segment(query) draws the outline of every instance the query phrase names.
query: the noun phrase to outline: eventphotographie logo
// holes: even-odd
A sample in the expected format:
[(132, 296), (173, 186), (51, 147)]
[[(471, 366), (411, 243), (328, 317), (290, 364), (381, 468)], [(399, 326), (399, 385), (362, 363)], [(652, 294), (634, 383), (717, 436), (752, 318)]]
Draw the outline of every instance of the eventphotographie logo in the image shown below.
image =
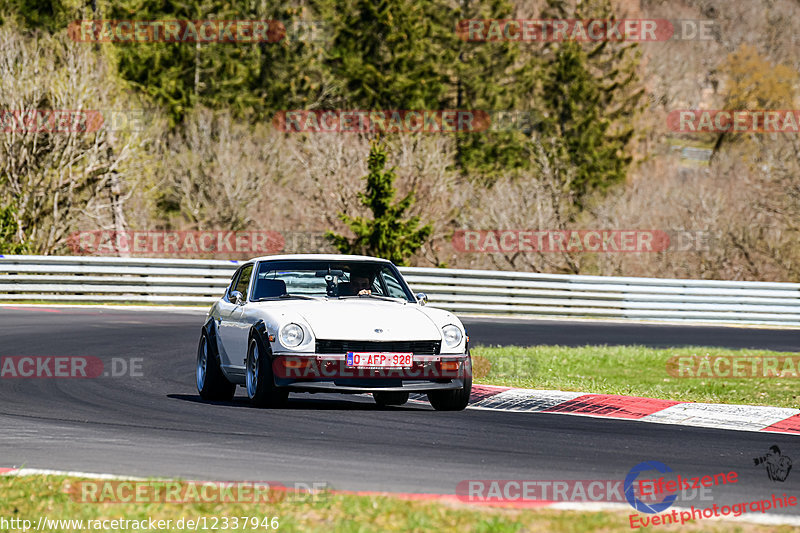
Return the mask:
[(661, 501), (650, 503), (646, 503), (636, 495), (635, 490), (636, 482), (642, 472), (648, 472), (654, 470), (660, 473), (664, 473), (673, 472), (670, 467), (658, 461), (645, 461), (634, 466), (625, 477), (624, 484), (624, 494), (629, 504), (638, 511), (653, 514), (659, 513), (667, 509), (674, 503), (677, 498), (677, 494), (667, 494)]
[(753, 459), (755, 466), (765, 465), (766, 471), (768, 476), (771, 481), (784, 482), (787, 478), (792, 468), (792, 461), (790, 457), (782, 454), (780, 449), (777, 445), (773, 445), (765, 455)]

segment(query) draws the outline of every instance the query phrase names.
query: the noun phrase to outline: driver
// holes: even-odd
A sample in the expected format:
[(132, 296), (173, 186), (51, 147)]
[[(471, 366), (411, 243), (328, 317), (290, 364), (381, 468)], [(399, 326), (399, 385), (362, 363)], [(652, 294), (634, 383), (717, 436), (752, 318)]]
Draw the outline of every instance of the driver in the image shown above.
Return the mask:
[(368, 277), (353, 275), (350, 282), (352, 286), (354, 292), (358, 295), (371, 295), (370, 282)]

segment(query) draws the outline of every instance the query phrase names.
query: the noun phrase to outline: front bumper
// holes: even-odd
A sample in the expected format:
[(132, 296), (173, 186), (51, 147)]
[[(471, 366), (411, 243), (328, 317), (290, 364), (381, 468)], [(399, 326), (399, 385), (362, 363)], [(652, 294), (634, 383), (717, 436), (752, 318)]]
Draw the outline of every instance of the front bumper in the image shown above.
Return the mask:
[(424, 393), (437, 390), (461, 390), (464, 386), (463, 380), (452, 380), (447, 383), (439, 383), (427, 381), (416, 380), (414, 381), (402, 381), (399, 385), (391, 386), (387, 384), (376, 384), (372, 386), (340, 385), (330, 381), (300, 382), (293, 383), (284, 387), (290, 390), (298, 392), (330, 392), (352, 394), (379, 392), (411, 392)]
[(413, 355), (412, 367), (403, 369), (368, 369), (347, 367), (345, 354), (318, 354), (276, 353), (272, 363), (276, 386), (300, 392), (338, 392), (342, 393), (389, 392), (425, 392), (437, 390), (455, 390), (463, 388), (471, 372), (471, 365), (468, 361), (468, 354)]

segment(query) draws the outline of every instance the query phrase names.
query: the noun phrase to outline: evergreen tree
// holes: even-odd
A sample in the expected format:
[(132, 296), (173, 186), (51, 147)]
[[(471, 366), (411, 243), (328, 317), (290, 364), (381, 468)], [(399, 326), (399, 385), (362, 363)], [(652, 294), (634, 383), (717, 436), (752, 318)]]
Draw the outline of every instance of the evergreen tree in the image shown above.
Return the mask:
[(416, 2), (392, 0), (342, 0), (337, 3), (334, 39), (326, 62), (340, 82), (349, 106), (358, 109), (437, 109), (445, 101), (448, 85), (442, 74), (455, 61), (455, 50), (452, 45), (455, 35), (451, 10), (437, 0), (423, 0)]
[[(180, 122), (193, 107), (200, 105), (214, 109), (228, 108), (238, 116), (245, 116), (261, 106), (257, 94), (253, 89), (258, 83), (261, 49), (258, 43), (149, 42), (145, 43), (114, 43), (114, 51), (121, 76), (168, 110), (172, 127)], [(126, 20), (132, 19), (147, 20), (229, 20), (266, 18), (257, 10), (246, 10), (223, 0), (204, 0), (200, 2), (164, 2), (160, 0), (120, 0), (110, 3), (103, 14), (104, 18)], [(275, 46), (272, 42), (266, 46)]]
[[(527, 136), (530, 132), (526, 128), (527, 118), (530, 114), (539, 69), (538, 56), (530, 51), (532, 45), (509, 41), (468, 41), (467, 27), (461, 26), (462, 38), (456, 40), (458, 59), (454, 66), (452, 77), (455, 81), (453, 105), (457, 108), (482, 110), (490, 112), (491, 125), (488, 131), (460, 133), (456, 135), (457, 149), (457, 164), (465, 175), (483, 175), (489, 183), (499, 174), (515, 169), (528, 167), (530, 159), (526, 150)], [(513, 19), (513, 6), (505, 0), (493, 0), (489, 2), (478, 2), (474, 0), (461, 0), (459, 15), (460, 20)]]
[(47, 32), (55, 32), (66, 27), (78, 11), (79, 2), (75, 0), (7, 0), (4, 5), (0, 2), (0, 26), (3, 22), (2, 15), (6, 7), (10, 9), (10, 13), (24, 26), (31, 29), (43, 30)]
[(614, 142), (606, 137), (611, 122), (600, 111), (600, 90), (586, 69), (586, 57), (579, 45), (567, 42), (559, 46), (543, 86), (543, 101), (549, 113), (543, 124), (543, 134), (560, 139), (576, 172), (573, 183), (574, 191), (580, 198), (594, 188), (602, 188), (624, 179), (626, 167), (631, 159), (620, 155), (621, 143)]
[[(576, 169), (571, 191), (581, 207), (586, 196), (593, 191), (602, 191), (624, 180), (632, 158), (627, 152), (629, 142), (634, 135), (633, 118), (641, 109), (640, 103), (643, 92), (637, 78), (638, 52), (634, 43), (614, 43), (607, 41), (582, 43), (568, 41), (551, 44), (548, 64), (543, 72), (540, 131), (543, 137), (556, 137), (563, 144), (569, 161)], [(598, 19), (613, 20), (614, 16), (607, 0), (588, 0), (570, 12), (563, 0), (549, 0), (550, 10), (547, 17), (574, 19)]]
[(414, 204), (414, 192), (410, 193), (397, 202), (393, 203), (396, 191), (393, 185), (396, 176), (393, 168), (385, 170), (387, 159), (387, 147), (376, 140), (371, 146), (368, 161), (369, 174), (365, 176), (366, 184), (365, 192), (359, 194), (360, 202), (372, 212), (373, 218), (353, 217), (341, 212), (338, 217), (356, 234), (354, 240), (329, 231), (325, 236), (340, 252), (350, 254), (364, 254), (388, 259), (399, 265), (407, 265), (410, 257), (416, 253), (432, 234), (433, 228), (429, 223), (420, 227), (420, 218), (415, 216), (403, 221), (404, 213)]
[(335, 78), (329, 66), (325, 64), (330, 44), (335, 34), (336, 11), (330, 2), (323, 0), (304, 7), (280, 7), (266, 12), (267, 19), (281, 20), (287, 31), (287, 36), (278, 43), (260, 43), (260, 61), (253, 91), (258, 95), (259, 105), (256, 115), (267, 117), (280, 110), (319, 109), (329, 109), (345, 107), (342, 81)]

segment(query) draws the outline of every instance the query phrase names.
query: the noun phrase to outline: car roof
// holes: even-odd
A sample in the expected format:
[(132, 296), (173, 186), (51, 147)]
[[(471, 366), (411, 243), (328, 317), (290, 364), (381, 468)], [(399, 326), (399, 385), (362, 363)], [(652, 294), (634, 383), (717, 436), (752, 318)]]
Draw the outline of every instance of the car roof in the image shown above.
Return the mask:
[(264, 261), (295, 260), (312, 260), (335, 261), (361, 261), (365, 262), (370, 261), (375, 262), (392, 263), (386, 259), (367, 256), (357, 255), (331, 254), (287, 254), (285, 255), (272, 255), (259, 257), (248, 260), (247, 262)]

